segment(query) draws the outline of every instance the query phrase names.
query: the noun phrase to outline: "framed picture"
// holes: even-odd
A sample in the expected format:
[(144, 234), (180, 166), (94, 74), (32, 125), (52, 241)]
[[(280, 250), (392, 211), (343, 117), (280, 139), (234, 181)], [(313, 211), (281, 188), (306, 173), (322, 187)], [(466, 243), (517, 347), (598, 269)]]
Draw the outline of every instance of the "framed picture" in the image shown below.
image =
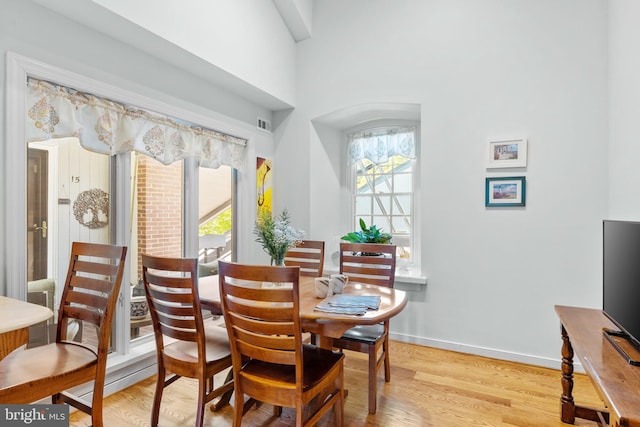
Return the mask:
[(494, 140), (489, 142), (488, 149), (487, 168), (527, 167), (527, 139), (505, 139), (503, 140)]
[(271, 174), (273, 168), (271, 159), (268, 159), (257, 157), (256, 164), (256, 200), (257, 216), (259, 219), (262, 215), (267, 214), (271, 215), (272, 211), (272, 183), (271, 179), (272, 173)]
[(485, 200), (485, 206), (490, 207), (525, 206), (526, 196), (526, 177), (522, 176), (514, 177), (490, 177), (486, 178)]

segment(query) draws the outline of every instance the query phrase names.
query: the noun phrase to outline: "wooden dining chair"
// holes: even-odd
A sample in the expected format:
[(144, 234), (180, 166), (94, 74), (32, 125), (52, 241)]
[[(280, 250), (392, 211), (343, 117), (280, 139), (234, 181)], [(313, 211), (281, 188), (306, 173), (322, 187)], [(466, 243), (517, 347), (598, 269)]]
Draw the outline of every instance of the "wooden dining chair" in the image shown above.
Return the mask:
[[(383, 244), (350, 243), (340, 243), (340, 273), (349, 276), (350, 281), (373, 284), (393, 288), (395, 278), (396, 256), (396, 245)], [(389, 320), (380, 324), (370, 325), (359, 325), (347, 330), (341, 338), (334, 339), (333, 346), (337, 348), (351, 350), (368, 354), (368, 372), (369, 376), (368, 397), (369, 413), (375, 414), (377, 406), (377, 379), (379, 370), (384, 366), (385, 378), (386, 383), (390, 381), (389, 344), (388, 340)]]
[(324, 251), (325, 243), (324, 241), (302, 240), (300, 244), (291, 248), (286, 252), (284, 260), (286, 266), (296, 266), (300, 267), (300, 276), (320, 277), (323, 275), (324, 259)]
[[(100, 244), (73, 242), (69, 267), (59, 309), (56, 341), (50, 344), (14, 352), (0, 361), (0, 403), (27, 404), (51, 396), (54, 404), (67, 403), (91, 415), (93, 427), (103, 427), (103, 399), (106, 365), (109, 348), (112, 322), (123, 274), (127, 247)], [(85, 326), (94, 325), (97, 332), (97, 346), (67, 340), (68, 323), (75, 319)], [(71, 388), (94, 380), (92, 404), (85, 402), (65, 391)]]
[[(250, 405), (244, 405), (244, 395), (248, 395), (254, 401), (272, 404), (276, 414), (280, 415), (283, 406), (295, 408), (296, 426), (312, 426), (333, 406), (335, 413), (335, 425), (341, 426), (343, 422), (344, 388), (343, 359), (342, 354), (303, 343), (299, 309), (299, 267), (250, 266), (232, 263), (220, 262), (219, 282), (222, 306), (232, 351), (235, 397), (233, 419), (233, 426), (240, 427), (244, 413)], [(260, 288), (262, 282), (281, 283), (285, 285)]]
[(225, 329), (210, 321), (205, 326), (198, 294), (197, 281), (197, 259), (167, 258), (156, 257), (142, 254), (143, 280), (153, 326), (157, 351), (158, 374), (151, 418), (151, 426), (158, 426), (160, 406), (164, 389), (181, 377), (198, 379), (198, 394), (196, 418), (196, 427), (203, 425), (205, 403), (232, 390), (234, 382), (230, 379), (218, 387), (214, 387), (214, 375), (232, 366), (228, 337)]

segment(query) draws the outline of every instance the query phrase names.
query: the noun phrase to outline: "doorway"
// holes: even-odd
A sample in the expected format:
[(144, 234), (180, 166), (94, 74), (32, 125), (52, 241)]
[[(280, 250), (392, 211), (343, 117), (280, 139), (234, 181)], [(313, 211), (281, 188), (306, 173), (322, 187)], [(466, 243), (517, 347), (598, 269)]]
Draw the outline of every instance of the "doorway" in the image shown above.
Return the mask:
[[(54, 315), (47, 325), (37, 325), (30, 332), (30, 346), (42, 345), (55, 340), (55, 323), (62, 291), (66, 278), (72, 242), (79, 241), (98, 243), (109, 243), (110, 159), (108, 155), (91, 152), (81, 146), (78, 138), (71, 137), (28, 143), (26, 180), (27, 184), (26, 236), (27, 246), (27, 301), (45, 305), (53, 311)], [(80, 329), (75, 337), (90, 343), (94, 335)]]

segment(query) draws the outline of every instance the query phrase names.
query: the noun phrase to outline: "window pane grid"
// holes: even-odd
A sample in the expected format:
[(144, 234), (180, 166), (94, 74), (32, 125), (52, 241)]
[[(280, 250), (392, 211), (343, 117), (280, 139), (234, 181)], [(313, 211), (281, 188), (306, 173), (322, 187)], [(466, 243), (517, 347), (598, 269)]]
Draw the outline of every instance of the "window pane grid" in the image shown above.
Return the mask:
[(398, 254), (404, 256), (411, 255), (413, 247), (412, 231), (413, 217), (413, 199), (415, 160), (396, 155), (389, 158), (388, 162), (376, 164), (367, 159), (358, 160), (352, 169), (355, 186), (353, 193), (353, 226), (356, 231), (360, 229), (359, 220), (363, 219), (368, 226), (374, 224), (384, 232), (392, 234), (394, 243), (399, 249)]

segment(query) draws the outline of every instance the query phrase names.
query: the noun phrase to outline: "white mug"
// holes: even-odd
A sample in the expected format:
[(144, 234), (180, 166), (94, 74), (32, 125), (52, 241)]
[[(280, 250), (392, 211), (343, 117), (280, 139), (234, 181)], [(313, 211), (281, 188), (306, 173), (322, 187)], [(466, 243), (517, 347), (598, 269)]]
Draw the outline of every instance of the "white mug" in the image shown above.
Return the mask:
[(349, 277), (345, 275), (341, 274), (332, 274), (330, 277), (330, 281), (329, 292), (331, 295), (336, 294), (341, 294), (344, 288), (348, 282)]
[(328, 294), (330, 287), (330, 279), (325, 277), (318, 277), (314, 279), (316, 296), (319, 298), (326, 298)]

